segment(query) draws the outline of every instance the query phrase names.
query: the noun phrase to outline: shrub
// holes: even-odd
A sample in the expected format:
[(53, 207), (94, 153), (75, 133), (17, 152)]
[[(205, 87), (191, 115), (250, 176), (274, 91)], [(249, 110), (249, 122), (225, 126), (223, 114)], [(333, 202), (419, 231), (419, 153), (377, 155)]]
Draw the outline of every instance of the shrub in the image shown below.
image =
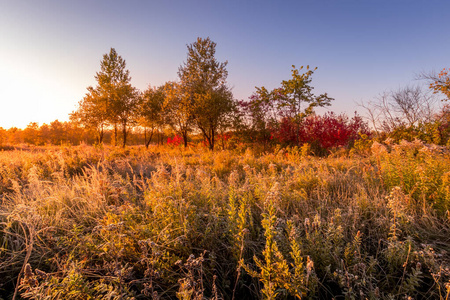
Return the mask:
[(176, 147), (182, 144), (183, 142), (183, 138), (181, 136), (177, 135), (176, 135), (172, 138), (169, 137), (167, 140), (167, 145), (169, 145), (175, 147)]
[(359, 139), (363, 134), (367, 136), (371, 134), (366, 123), (356, 113), (353, 118), (349, 119), (345, 114), (337, 115), (331, 112), (322, 115), (314, 115), (307, 117), (299, 123), (292, 119), (288, 118), (283, 118), (280, 123), (272, 127), (272, 138), (282, 144), (293, 145), (302, 145), (307, 143), (312, 145), (316, 153), (322, 153), (336, 147), (351, 147), (355, 141)]

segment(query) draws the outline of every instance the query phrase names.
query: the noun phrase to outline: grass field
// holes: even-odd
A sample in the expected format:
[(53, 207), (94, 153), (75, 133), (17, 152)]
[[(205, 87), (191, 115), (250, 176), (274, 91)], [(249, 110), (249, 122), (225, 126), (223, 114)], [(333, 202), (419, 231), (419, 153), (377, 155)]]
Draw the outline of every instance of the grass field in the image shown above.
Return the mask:
[(389, 148), (378, 145), (369, 153), (342, 153), (323, 158), (310, 156), (305, 149), (277, 149), (269, 153), (252, 150), (212, 152), (200, 149), (131, 147), (126, 149), (84, 146), (35, 148), (0, 152), (0, 298), (7, 299), (226, 299), (450, 299), (450, 154), (424, 147), (418, 143), (406, 143)]

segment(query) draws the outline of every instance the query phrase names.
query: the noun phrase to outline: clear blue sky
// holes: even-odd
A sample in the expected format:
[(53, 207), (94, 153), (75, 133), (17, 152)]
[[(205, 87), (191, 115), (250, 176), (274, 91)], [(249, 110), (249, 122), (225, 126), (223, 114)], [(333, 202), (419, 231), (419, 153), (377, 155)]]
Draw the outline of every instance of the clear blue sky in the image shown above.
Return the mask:
[(319, 67), (312, 80), (317, 93), (325, 92), (336, 99), (330, 109), (351, 114), (356, 110), (355, 102), (368, 101), (385, 91), (413, 83), (417, 73), (450, 67), (450, 1), (424, 0), (365, 0), (229, 1), (126, 1), (62, 0), (46, 1), (0, 0), (0, 127), (25, 127), (29, 122), (48, 123), (56, 119), (64, 122), (85, 94), (87, 85), (95, 85), (94, 74), (99, 70), (101, 57), (113, 46), (126, 61), (134, 85), (143, 91), (148, 85), (156, 86), (170, 80), (176, 80), (178, 67), (186, 60), (186, 45), (195, 41), (197, 37), (209, 37), (217, 43), (216, 57), (222, 61), (228, 60), (229, 82), (237, 99), (246, 99), (255, 91), (254, 86), (265, 86), (270, 89), (277, 87), (282, 80), (290, 77), (291, 65)]

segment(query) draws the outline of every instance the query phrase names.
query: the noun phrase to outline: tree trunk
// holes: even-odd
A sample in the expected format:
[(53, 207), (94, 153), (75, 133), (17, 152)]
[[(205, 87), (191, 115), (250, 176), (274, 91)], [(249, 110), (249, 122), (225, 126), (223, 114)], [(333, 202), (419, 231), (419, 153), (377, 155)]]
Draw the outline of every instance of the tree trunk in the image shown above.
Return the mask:
[(101, 125), (100, 129), (98, 131), (98, 135), (97, 139), (99, 144), (102, 144), (103, 142), (103, 138), (104, 134), (103, 125)]
[(300, 144), (300, 139), (299, 141), (300, 133), (300, 129), (301, 125), (299, 120), (295, 120), (295, 133), (294, 131), (295, 137), (295, 143), (298, 147)]
[(213, 151), (214, 151), (215, 137), (214, 132), (215, 131), (211, 130), (210, 146), (210, 150)]
[(146, 130), (145, 133), (145, 147), (148, 149), (150, 142), (151, 142), (154, 131), (154, 127), (151, 132), (148, 140), (147, 141), (146, 134)]
[(225, 150), (225, 133), (223, 133), (222, 132), (221, 137), (222, 150)]
[(214, 149), (214, 130), (211, 129), (210, 135), (208, 135), (206, 130), (204, 128), (200, 127), (201, 132), (202, 131), (204, 138), (206, 138), (207, 141), (209, 146), (209, 149), (213, 151)]
[(118, 132), (117, 123), (115, 123), (114, 126), (114, 146), (117, 146), (117, 140)]
[(123, 141), (122, 148), (125, 148), (127, 139), (127, 130), (126, 121), (125, 121), (123, 122), (122, 123), (122, 127)]
[(181, 133), (183, 134), (182, 135), (184, 144), (184, 148), (187, 148), (188, 138), (187, 140), (188, 135), (187, 137), (187, 132), (185, 131)]

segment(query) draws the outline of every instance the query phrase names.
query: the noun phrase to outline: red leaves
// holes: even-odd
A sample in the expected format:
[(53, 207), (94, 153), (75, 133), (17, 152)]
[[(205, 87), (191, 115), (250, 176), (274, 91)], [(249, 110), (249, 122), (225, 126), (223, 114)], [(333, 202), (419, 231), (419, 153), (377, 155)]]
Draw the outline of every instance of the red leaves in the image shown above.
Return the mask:
[(324, 149), (328, 149), (341, 146), (347, 146), (352, 142), (359, 138), (359, 133), (370, 134), (367, 125), (360, 116), (356, 115), (350, 120), (345, 114), (337, 115), (331, 112), (322, 116), (314, 115), (307, 117), (300, 122), (296, 122), (292, 119), (284, 117), (276, 126), (272, 128), (272, 136), (279, 142), (285, 144), (301, 145), (305, 143), (316, 144)]
[(226, 132), (228, 133), (219, 134), (217, 135), (217, 139), (219, 140), (223, 140), (225, 142), (229, 140), (232, 137), (232, 133), (230, 132)]
[(183, 141), (183, 138), (181, 136), (177, 135), (176, 135), (172, 138), (168, 138), (167, 140), (167, 144), (172, 146), (176, 146), (174, 147), (181, 145)]

